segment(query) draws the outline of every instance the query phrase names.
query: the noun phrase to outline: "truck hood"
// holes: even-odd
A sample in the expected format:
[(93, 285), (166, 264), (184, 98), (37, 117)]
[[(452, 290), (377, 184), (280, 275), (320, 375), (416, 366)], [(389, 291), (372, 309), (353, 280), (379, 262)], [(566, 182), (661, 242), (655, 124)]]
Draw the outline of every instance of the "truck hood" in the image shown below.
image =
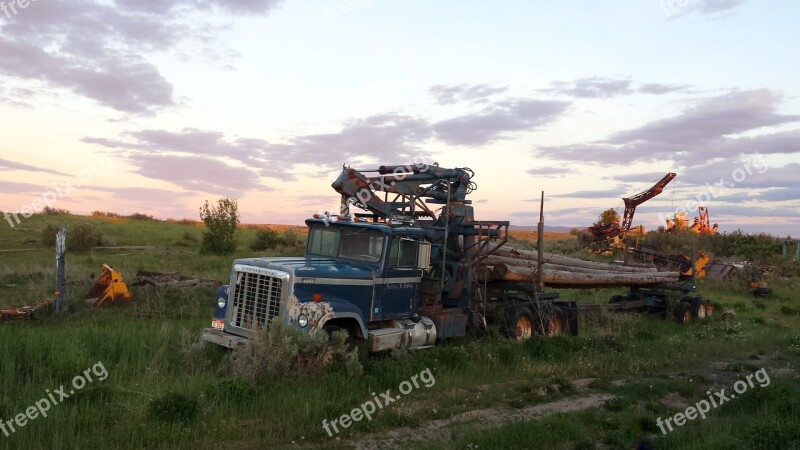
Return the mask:
[(362, 279), (372, 279), (375, 275), (374, 266), (367, 263), (347, 262), (330, 258), (316, 257), (311, 258), (301, 257), (275, 257), (273, 258), (256, 258), (238, 259), (234, 263), (264, 268), (281, 270), (293, 273), (298, 280), (313, 278)]

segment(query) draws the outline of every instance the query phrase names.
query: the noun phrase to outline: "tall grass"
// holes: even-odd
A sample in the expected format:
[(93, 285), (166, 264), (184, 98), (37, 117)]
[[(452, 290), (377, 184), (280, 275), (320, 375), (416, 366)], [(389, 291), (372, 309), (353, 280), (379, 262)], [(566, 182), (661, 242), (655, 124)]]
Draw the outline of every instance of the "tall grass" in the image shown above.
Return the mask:
[[(121, 250), (70, 253), (67, 257), (67, 313), (57, 316), (45, 310), (37, 321), (0, 324), (0, 418), (8, 420), (100, 360), (108, 370), (109, 378), (91, 384), (7, 438), (0, 432), (0, 448), (285, 448), (297, 445), (337, 447), (321, 427), (322, 420), (337, 418), (372, 397), (372, 393), (391, 389), (428, 367), (436, 377), (435, 387), (413, 392), (369, 421), (358, 422), (339, 435), (343, 439), (393, 428), (422, 426), (431, 418), (444, 419), (467, 410), (494, 407), (515, 408), (574, 394), (566, 387), (572, 379), (592, 377), (628, 402), (605, 409), (557, 416), (537, 422), (513, 423), (497, 430), (462, 430), (430, 448), (467, 448), (468, 443), (484, 448), (589, 448), (590, 443), (603, 442), (611, 448), (627, 448), (652, 430), (651, 422), (663, 411), (647, 386), (652, 385), (660, 393), (680, 388), (692, 399), (696, 389), (666, 376), (713, 361), (745, 358), (753, 354), (771, 355), (795, 362), (800, 358), (800, 334), (797, 330), (799, 305), (797, 280), (775, 281), (773, 298), (756, 301), (735, 287), (704, 282), (699, 293), (714, 300), (720, 308), (737, 308), (737, 318), (731, 322), (712, 321), (685, 326), (652, 318), (603, 312), (581, 315), (579, 337), (538, 338), (522, 343), (506, 341), (494, 329), (466, 339), (446, 341), (430, 349), (362, 358), (363, 376), (353, 379), (342, 366), (333, 366), (312, 377), (278, 378), (259, 383), (233, 379), (221, 370), (227, 351), (214, 347), (194, 349), (193, 364), (186, 360), (186, 336), (196, 336), (209, 323), (213, 310), (213, 288), (162, 290), (151, 287), (135, 288), (132, 304), (104, 309), (89, 308), (80, 300), (105, 261), (130, 278), (140, 269), (182, 273), (224, 281), (229, 276), (230, 258), (197, 255), (197, 242), (181, 245), (186, 234), (200, 238), (201, 229), (190, 224), (133, 220), (125, 224), (98, 221), (103, 233), (117, 245), (151, 245), (155, 251)], [(675, 432), (662, 448), (697, 448), (735, 442), (741, 447), (770, 444), (754, 440), (756, 430), (744, 420), (751, 417), (790, 443), (796, 390), (777, 380), (778, 389), (719, 415), (685, 433)], [(54, 275), (52, 251), (0, 254), (0, 305), (17, 306), (51, 295)], [(38, 247), (24, 242), (27, 236), (35, 236), (45, 220), (35, 217), (24, 224), (33, 231), (0, 228), (0, 248)], [(584, 302), (605, 303), (613, 290), (563, 291), (564, 296)], [(257, 231), (244, 229), (236, 255), (258, 255), (247, 247)], [(622, 378), (631, 380), (628, 390), (611, 388), (610, 381)], [(549, 389), (545, 398), (533, 394), (539, 388)], [(716, 429), (725, 430), (729, 437), (713, 437)], [(790, 399), (772, 404), (772, 396)], [(623, 405), (639, 405), (633, 413)]]

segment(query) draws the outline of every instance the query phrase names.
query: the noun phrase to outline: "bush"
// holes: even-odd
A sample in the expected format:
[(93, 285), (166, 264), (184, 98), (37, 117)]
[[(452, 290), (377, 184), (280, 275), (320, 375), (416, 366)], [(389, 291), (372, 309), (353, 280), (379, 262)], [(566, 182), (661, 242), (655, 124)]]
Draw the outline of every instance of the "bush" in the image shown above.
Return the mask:
[(106, 211), (93, 211), (91, 214), (92, 217), (107, 218), (119, 218), (123, 217), (120, 214), (112, 212)]
[(234, 378), (226, 378), (207, 387), (204, 392), (205, 398), (212, 402), (219, 403), (224, 403), (234, 405), (243, 405), (251, 403), (254, 399), (257, 392), (255, 387), (242, 379)]
[(281, 236), (277, 231), (269, 228), (265, 228), (257, 230), (255, 240), (251, 243), (250, 248), (255, 251), (261, 251), (275, 248), (281, 241)]
[(332, 334), (330, 338), (327, 333), (321, 332), (311, 335), (292, 327), (275, 322), (269, 331), (259, 331), (247, 345), (235, 349), (230, 355), (228, 369), (231, 375), (243, 378), (255, 383), (263, 383), (291, 374), (292, 377), (313, 375), (318, 373), (335, 361), (343, 362), (346, 371), (352, 377), (359, 377), (363, 372), (363, 368), (358, 359), (358, 350), (350, 347), (346, 341), (348, 337), (346, 331), (339, 331)]
[(297, 232), (290, 228), (283, 232), (282, 238), (284, 246), (293, 247), (297, 246), (300, 241), (299, 236)]
[(46, 215), (65, 215), (70, 214), (70, 211), (65, 209), (57, 208), (49, 206), (45, 206), (43, 209), (42, 213)]
[(197, 412), (197, 401), (179, 393), (170, 392), (161, 397), (151, 400), (148, 406), (148, 414), (151, 419), (159, 422), (180, 423), (189, 423), (193, 421)]
[[(69, 225), (67, 229), (66, 243), (68, 251), (85, 251), (102, 245), (104, 234), (96, 223), (90, 221), (82, 220)], [(47, 247), (55, 247), (56, 240), (56, 236), (59, 226), (54, 224), (49, 224), (42, 230), (42, 244)]]
[(156, 221), (156, 219), (151, 215), (149, 215), (141, 213), (135, 213), (128, 216), (127, 217), (127, 218), (132, 220), (149, 221)]
[(697, 236), (691, 230), (680, 230), (676, 232), (665, 233), (657, 232), (648, 234), (643, 245), (668, 254), (690, 254), (693, 241), (697, 250), (716, 257), (731, 257), (740, 258), (752, 261), (762, 261), (781, 254), (782, 250), (781, 245), (776, 242), (775, 238), (767, 234), (746, 234), (740, 230), (730, 233)]
[(251, 250), (260, 251), (267, 250), (276, 248), (280, 246), (293, 247), (297, 246), (300, 240), (297, 232), (290, 228), (281, 233), (275, 230), (268, 228), (262, 228), (257, 231), (255, 239), (250, 246)]
[(206, 254), (229, 255), (235, 252), (236, 246), (236, 239), (237, 227), (239, 222), (238, 209), (238, 205), (236, 200), (227, 198), (218, 199), (217, 205), (209, 206), (208, 200), (200, 209), (200, 217), (208, 229), (203, 233), (203, 237), (201, 245), (201, 253)]

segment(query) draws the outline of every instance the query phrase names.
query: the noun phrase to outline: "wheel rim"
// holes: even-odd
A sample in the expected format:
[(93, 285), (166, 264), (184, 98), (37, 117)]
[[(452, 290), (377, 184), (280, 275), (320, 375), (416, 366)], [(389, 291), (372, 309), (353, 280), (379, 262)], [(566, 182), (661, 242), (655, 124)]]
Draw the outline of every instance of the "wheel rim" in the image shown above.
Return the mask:
[(683, 318), (682, 319), (684, 323), (686, 323), (690, 321), (692, 316), (691, 317), (691, 312), (690, 310), (686, 310), (683, 314)]
[(698, 319), (705, 319), (707, 315), (706, 308), (706, 306), (702, 304), (701, 303), (698, 307), (697, 314)]
[(551, 336), (557, 336), (563, 334), (563, 324), (560, 317), (556, 315), (550, 318), (549, 324), (548, 335)]
[(516, 326), (516, 340), (522, 340), (529, 339), (532, 335), (532, 325), (531, 321), (528, 317), (524, 316), (520, 316), (517, 321)]

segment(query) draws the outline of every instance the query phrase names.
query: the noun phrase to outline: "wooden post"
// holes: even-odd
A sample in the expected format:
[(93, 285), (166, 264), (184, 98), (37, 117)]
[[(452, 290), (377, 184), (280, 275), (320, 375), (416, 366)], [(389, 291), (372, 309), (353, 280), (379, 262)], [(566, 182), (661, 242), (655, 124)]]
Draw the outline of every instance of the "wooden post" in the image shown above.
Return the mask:
[(537, 231), (537, 261), (536, 284), (536, 291), (540, 293), (544, 292), (543, 264), (544, 262), (544, 218), (543, 213), (544, 191), (541, 192), (540, 215)]
[(61, 313), (63, 309), (63, 295), (65, 280), (65, 264), (66, 242), (66, 225), (62, 224), (57, 233), (56, 240), (56, 289), (55, 293), (56, 297), (55, 304), (55, 309), (57, 314)]

